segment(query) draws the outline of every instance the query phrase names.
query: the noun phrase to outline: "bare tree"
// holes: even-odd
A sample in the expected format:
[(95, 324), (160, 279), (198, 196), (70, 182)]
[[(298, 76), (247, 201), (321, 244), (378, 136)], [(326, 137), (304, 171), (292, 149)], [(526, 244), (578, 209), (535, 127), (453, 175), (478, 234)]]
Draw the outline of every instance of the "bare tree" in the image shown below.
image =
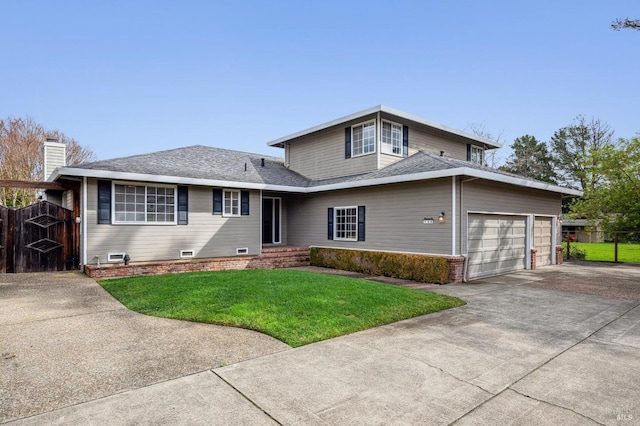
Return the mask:
[[(501, 131), (498, 135), (494, 137), (492, 133), (486, 130), (486, 123), (471, 123), (464, 129), (467, 131), (477, 136), (494, 141), (499, 144), (502, 144), (502, 140), (504, 139), (504, 131)], [(485, 151), (484, 159), (485, 165), (492, 168), (497, 168), (504, 162), (503, 158), (497, 156), (498, 150), (496, 149)]]
[[(28, 116), (24, 118), (9, 117), (5, 120), (0, 119), (0, 180), (42, 181), (44, 160), (43, 155), (43, 145), (47, 138), (57, 138), (59, 142), (66, 144), (66, 160), (69, 165), (77, 164), (93, 160), (96, 156), (90, 148), (81, 146), (75, 139), (68, 137), (58, 130), (48, 130)], [(27, 189), (0, 188), (0, 204), (12, 207), (20, 207), (29, 205), (37, 201), (37, 189)]]
[(622, 19), (618, 18), (611, 22), (611, 28), (619, 32), (621, 29), (625, 29), (640, 30), (640, 19), (633, 19), (628, 18)]

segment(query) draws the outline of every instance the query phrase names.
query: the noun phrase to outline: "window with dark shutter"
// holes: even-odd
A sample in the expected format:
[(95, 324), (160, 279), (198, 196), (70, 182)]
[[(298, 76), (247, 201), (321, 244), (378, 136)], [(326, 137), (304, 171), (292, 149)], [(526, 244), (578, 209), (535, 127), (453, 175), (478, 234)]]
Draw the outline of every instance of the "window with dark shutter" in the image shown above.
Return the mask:
[(241, 215), (249, 215), (249, 191), (241, 191)]
[(334, 239), (334, 209), (332, 208), (328, 208), (328, 224), (327, 233), (329, 241)]
[(213, 189), (213, 214), (217, 214), (222, 215), (222, 189)]
[(351, 127), (347, 127), (346, 129), (345, 127), (345, 159), (351, 158)]
[(409, 141), (409, 130), (408, 126), (404, 125), (403, 124), (402, 133), (402, 144), (403, 148), (402, 155), (405, 157), (409, 156), (408, 155)]
[(365, 241), (365, 206), (358, 206), (358, 231), (357, 240), (360, 241)]
[(97, 208), (98, 212), (98, 224), (111, 224), (111, 206), (112, 186), (110, 181), (98, 181), (98, 204)]
[(471, 144), (467, 144), (467, 161), (471, 161)]
[(177, 225), (188, 225), (188, 187), (184, 186), (177, 186), (178, 202), (178, 216)]

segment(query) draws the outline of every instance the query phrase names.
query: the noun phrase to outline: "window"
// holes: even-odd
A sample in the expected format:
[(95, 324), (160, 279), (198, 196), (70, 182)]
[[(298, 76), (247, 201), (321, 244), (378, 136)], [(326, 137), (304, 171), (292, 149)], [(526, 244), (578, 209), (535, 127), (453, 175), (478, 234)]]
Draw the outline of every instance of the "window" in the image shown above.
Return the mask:
[(114, 223), (136, 223), (159, 224), (176, 224), (176, 204), (175, 199), (176, 187), (168, 186), (152, 186), (114, 183), (114, 214), (115, 218)]
[(356, 156), (363, 155), (375, 152), (375, 121), (359, 124), (361, 125), (352, 126), (352, 156)]
[(484, 165), (483, 156), (484, 151), (483, 148), (471, 145), (470, 157), (470, 161), (473, 163), (480, 165)]
[(403, 139), (402, 130), (403, 132), (402, 125), (390, 122), (384, 121), (382, 123), (382, 153), (389, 154), (398, 155), (402, 155), (402, 146)]
[(335, 231), (334, 235), (336, 240), (346, 240), (357, 241), (357, 229), (358, 225), (357, 214), (357, 207), (353, 206), (354, 207), (335, 207)]
[(225, 190), (223, 198), (223, 216), (240, 216), (240, 191)]

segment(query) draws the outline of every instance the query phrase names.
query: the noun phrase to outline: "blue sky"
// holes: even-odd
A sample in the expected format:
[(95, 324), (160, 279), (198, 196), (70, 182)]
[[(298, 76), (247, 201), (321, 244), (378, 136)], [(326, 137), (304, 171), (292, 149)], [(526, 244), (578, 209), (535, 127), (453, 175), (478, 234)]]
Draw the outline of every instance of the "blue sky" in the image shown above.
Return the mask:
[[(95, 151), (99, 160), (199, 144), (279, 156), (280, 150), (267, 147), (265, 142), (381, 103), (464, 131), (475, 122), (494, 135), (502, 134), (505, 146), (526, 133), (547, 141), (556, 129), (570, 124), (577, 114), (599, 117), (613, 126), (617, 137), (633, 137), (640, 129), (640, 31), (611, 31), (609, 24), (614, 18), (640, 18), (640, 1), (400, 1), (390, 2), (360, 1), (53, 1), (3, 1), (0, 31), (0, 117), (29, 115), (48, 128), (57, 128)], [(507, 148), (498, 155), (507, 157)]]

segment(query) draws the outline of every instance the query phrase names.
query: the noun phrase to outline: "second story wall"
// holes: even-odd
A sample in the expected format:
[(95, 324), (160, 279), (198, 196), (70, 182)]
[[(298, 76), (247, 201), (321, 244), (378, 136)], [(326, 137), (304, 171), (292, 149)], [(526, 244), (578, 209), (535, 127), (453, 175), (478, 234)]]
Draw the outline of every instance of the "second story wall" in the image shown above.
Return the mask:
[(315, 179), (324, 179), (357, 174), (377, 170), (377, 157), (376, 153), (353, 157), (345, 159), (345, 128), (355, 124), (368, 121), (372, 118), (365, 119), (320, 131), (300, 138), (290, 143), (289, 147), (284, 149), (287, 155), (285, 161), (290, 169), (308, 178)]
[[(443, 151), (445, 156), (467, 161), (470, 151), (469, 144), (473, 145), (475, 150), (484, 150), (481, 145), (459, 135), (385, 113), (369, 115), (355, 120), (338, 124), (334, 126), (287, 141), (284, 145), (286, 166), (306, 177), (315, 180), (346, 176), (369, 172), (384, 168), (420, 151), (430, 152), (438, 155)], [(355, 132), (347, 130), (360, 126), (364, 123), (373, 123), (375, 136), (375, 147), (373, 151), (358, 155), (354, 148), (355, 144)], [(389, 142), (390, 138), (390, 125), (394, 127), (393, 145)], [(477, 160), (482, 161), (483, 152), (478, 153), (474, 151)], [(388, 142), (383, 147), (383, 139)], [(353, 139), (347, 144), (347, 138)], [(404, 146), (408, 138), (408, 147)], [(388, 154), (392, 151), (396, 154)]]

